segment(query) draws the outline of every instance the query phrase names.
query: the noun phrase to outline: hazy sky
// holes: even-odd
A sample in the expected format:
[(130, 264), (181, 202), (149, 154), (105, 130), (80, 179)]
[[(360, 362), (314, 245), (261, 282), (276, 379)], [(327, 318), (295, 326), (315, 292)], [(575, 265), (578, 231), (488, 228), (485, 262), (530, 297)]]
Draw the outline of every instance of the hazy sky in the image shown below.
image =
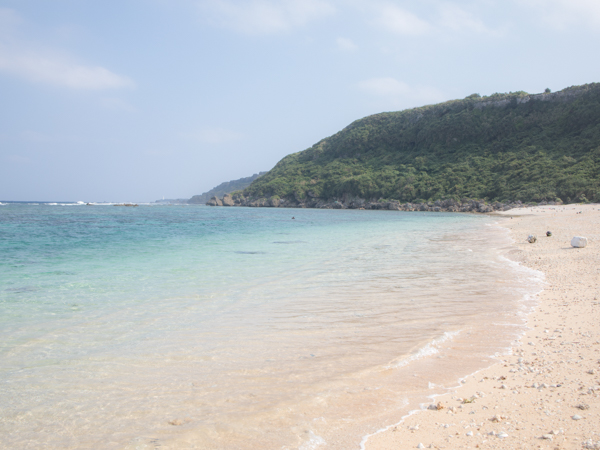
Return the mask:
[(531, 93), (600, 81), (600, 0), (488, 0), (466, 1), (426, 0), (415, 1), (371, 0), (7, 0), (0, 0), (0, 200), (151, 201), (161, 198), (188, 198), (220, 183), (272, 168), (285, 155), (305, 149), (365, 115), (434, 103), (470, 95), (523, 90)]

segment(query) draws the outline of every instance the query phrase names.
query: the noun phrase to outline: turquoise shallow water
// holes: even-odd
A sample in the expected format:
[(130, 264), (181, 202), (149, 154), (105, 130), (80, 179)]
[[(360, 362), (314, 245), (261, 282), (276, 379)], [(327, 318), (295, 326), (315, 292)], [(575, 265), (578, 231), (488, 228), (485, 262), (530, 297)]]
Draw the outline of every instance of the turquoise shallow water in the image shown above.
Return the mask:
[[(456, 214), (156, 206), (137, 207), (9, 204), (0, 206), (0, 441), (6, 447), (115, 448), (182, 448), (254, 448), (258, 445), (285, 448), (327, 446), (348, 421), (359, 423), (356, 440), (384, 420), (364, 405), (380, 401), (399, 411), (417, 385), (405, 382), (406, 399), (401, 392), (393, 399), (379, 394), (389, 381), (397, 386), (407, 366), (417, 371), (417, 362), (431, 354), (445, 355), (442, 343), (458, 336), (479, 335), (495, 324), (499, 335), (480, 348), (477, 358), (499, 349), (517, 334), (532, 291), (531, 276), (500, 256), (511, 240), (487, 217)], [(354, 405), (350, 418), (347, 406)]]

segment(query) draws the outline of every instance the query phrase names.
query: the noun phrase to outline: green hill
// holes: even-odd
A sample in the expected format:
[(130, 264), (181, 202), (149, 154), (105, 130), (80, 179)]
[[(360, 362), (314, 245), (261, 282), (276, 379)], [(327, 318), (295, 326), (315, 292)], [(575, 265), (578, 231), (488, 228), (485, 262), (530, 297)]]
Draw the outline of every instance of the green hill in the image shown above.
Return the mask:
[(251, 200), (281, 198), (288, 206), (299, 205), (315, 199), (345, 202), (350, 196), (370, 200), (391, 199), (403, 202), (430, 202), (441, 199), (459, 200), (467, 198), (506, 202), (518, 200), (528, 202), (553, 201), (600, 201), (600, 83), (568, 88), (559, 92), (530, 95), (526, 91), (482, 97), (477, 94), (458, 100), (396, 112), (381, 113), (358, 120), (333, 136), (324, 139), (306, 150), (286, 156), (275, 167), (236, 196), (239, 204), (249, 204)]

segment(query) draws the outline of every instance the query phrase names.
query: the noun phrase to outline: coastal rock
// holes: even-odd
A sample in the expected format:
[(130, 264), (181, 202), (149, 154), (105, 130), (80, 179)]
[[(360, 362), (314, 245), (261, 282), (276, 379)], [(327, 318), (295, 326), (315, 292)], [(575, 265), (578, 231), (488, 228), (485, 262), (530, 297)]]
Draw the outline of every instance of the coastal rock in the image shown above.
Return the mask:
[(232, 196), (229, 194), (225, 194), (223, 197), (222, 201), (222, 205), (225, 206), (234, 206), (234, 202)]
[(572, 238), (571, 242), (571, 246), (577, 248), (582, 248), (586, 247), (587, 243), (587, 239), (588, 238), (584, 237), (577, 236)]
[[(240, 191), (233, 194), (226, 194), (221, 201), (218, 197), (214, 197), (205, 204), (212, 206), (276, 207), (330, 209), (354, 209), (377, 210), (406, 211), (443, 212), (488, 213), (495, 211), (501, 211), (533, 205), (525, 204), (519, 201), (507, 203), (496, 202), (489, 204), (482, 200), (464, 199), (459, 200), (450, 199), (438, 200), (434, 202), (412, 203), (402, 203), (398, 200), (372, 199), (368, 200), (348, 194), (344, 194), (338, 198), (327, 199), (318, 197), (314, 190), (303, 195), (298, 193), (293, 196), (281, 198), (275, 195), (268, 198), (262, 197), (245, 197)], [(555, 203), (549, 201), (549, 205)]]
[(223, 206), (223, 204), (221, 200), (218, 197), (214, 196), (206, 203), (206, 205), (211, 206)]

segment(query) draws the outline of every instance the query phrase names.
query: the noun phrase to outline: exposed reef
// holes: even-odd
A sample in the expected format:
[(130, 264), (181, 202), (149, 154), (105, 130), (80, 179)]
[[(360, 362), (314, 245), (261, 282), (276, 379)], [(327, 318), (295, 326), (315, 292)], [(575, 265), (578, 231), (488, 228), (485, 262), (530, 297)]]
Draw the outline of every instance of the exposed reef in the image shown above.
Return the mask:
[[(357, 197), (346, 196), (335, 200), (327, 200), (316, 197), (310, 197), (298, 200), (281, 199), (277, 197), (265, 198), (247, 198), (238, 193), (232, 195), (227, 194), (221, 199), (214, 197), (205, 204), (209, 206), (232, 206), (265, 207), (302, 208), (337, 209), (391, 210), (400, 211), (463, 212), (488, 213), (495, 211), (504, 211), (515, 208), (533, 205), (518, 201), (505, 203), (499, 202), (488, 203), (482, 200), (464, 199), (460, 201), (449, 199), (423, 203), (402, 203), (397, 201), (377, 200), (368, 200)], [(561, 203), (553, 202), (541, 202), (540, 205), (555, 205)]]

